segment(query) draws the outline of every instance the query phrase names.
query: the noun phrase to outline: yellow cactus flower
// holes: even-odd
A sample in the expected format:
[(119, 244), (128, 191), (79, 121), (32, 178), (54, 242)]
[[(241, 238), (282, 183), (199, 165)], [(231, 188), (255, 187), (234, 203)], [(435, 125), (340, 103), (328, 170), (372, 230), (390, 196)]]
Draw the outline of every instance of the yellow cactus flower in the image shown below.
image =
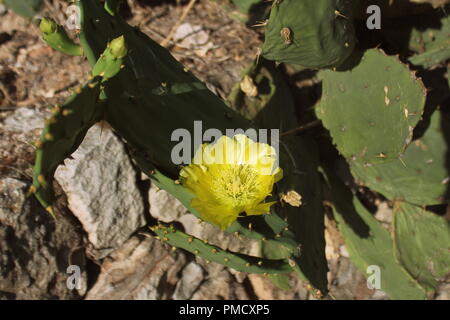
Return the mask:
[(203, 144), (197, 151), (191, 164), (183, 168), (180, 173), (182, 184), (197, 196), (190, 203), (201, 215), (202, 219), (218, 226), (223, 230), (229, 226), (238, 218), (239, 214), (244, 212), (248, 215), (261, 215), (269, 212), (271, 206), (276, 202), (263, 202), (271, 194), (274, 184), (282, 178), (282, 169), (278, 167), (277, 155), (275, 149), (268, 144), (255, 142), (242, 133), (230, 138), (224, 135), (213, 144)]

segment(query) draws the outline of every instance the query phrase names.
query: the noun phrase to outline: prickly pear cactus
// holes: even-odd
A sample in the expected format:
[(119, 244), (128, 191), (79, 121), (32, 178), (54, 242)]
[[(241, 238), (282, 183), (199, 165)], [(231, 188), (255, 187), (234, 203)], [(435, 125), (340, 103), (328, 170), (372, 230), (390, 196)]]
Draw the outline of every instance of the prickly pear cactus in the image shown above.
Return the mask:
[[(179, 167), (171, 161), (171, 134), (177, 129), (184, 129), (194, 136), (194, 121), (202, 120), (203, 130), (210, 128), (222, 130), (236, 128), (245, 129), (255, 125), (228, 107), (225, 102), (216, 96), (172, 57), (169, 52), (139, 31), (131, 27), (114, 13), (115, 4), (107, 1), (105, 10), (99, 1), (82, 0), (78, 2), (81, 14), (80, 44), (83, 52), (93, 66), (92, 74), (95, 82), (77, 91), (73, 98), (61, 107), (61, 116), (56, 118), (43, 132), (44, 142), (42, 151), (38, 151), (35, 172), (35, 193), (43, 205), (50, 208), (52, 199), (51, 183), (53, 174), (57, 166), (78, 147), (88, 128), (99, 119), (106, 119), (129, 145), (130, 153), (144, 173), (148, 174), (156, 186), (166, 190), (175, 196), (197, 217), (202, 217), (191, 204), (194, 195), (179, 183), (177, 179)], [(207, 259), (247, 272), (276, 274), (296, 271), (307, 278), (316, 271), (313, 267), (319, 264), (307, 260), (324, 256), (307, 254), (299, 267), (295, 260), (299, 255), (297, 248), (301, 242), (312, 238), (294, 234), (285, 220), (290, 218), (275, 213), (262, 217), (249, 217), (241, 219), (230, 226), (227, 231), (241, 237), (253, 238), (271, 245), (283, 246), (289, 254), (279, 259), (250, 257), (238, 253), (226, 252), (189, 236), (176, 229), (159, 226), (152, 229), (162, 240)], [(61, 50), (61, 43), (66, 42), (66, 37), (59, 36), (64, 32), (47, 19), (43, 23), (44, 39), (51, 45)], [(321, 291), (326, 293), (326, 282), (321, 282)], [(318, 285), (316, 279), (311, 278), (312, 285)], [(75, 108), (80, 102), (84, 106)], [(73, 116), (67, 119), (62, 116)]]
[[(118, 17), (114, 17), (105, 12), (96, 2), (80, 1), (82, 16), (81, 43), (90, 60), (95, 61), (98, 57), (96, 48), (106, 41), (106, 32), (123, 34), (129, 47), (129, 53), (120, 74), (105, 85), (105, 94), (108, 100), (106, 115), (108, 121), (118, 133), (124, 137), (133, 150), (132, 154), (143, 171), (149, 175), (159, 187), (173, 194), (195, 214), (200, 217), (199, 213), (190, 205), (193, 195), (175, 182), (180, 168), (171, 161), (171, 152), (175, 143), (170, 143), (172, 133), (177, 129), (184, 129), (194, 135), (194, 121), (202, 120), (203, 130), (214, 128), (221, 130), (237, 128), (245, 129), (251, 126), (250, 122), (226, 106), (224, 102), (207, 89), (204, 85), (175, 60), (168, 52), (143, 34), (129, 26)], [(272, 241), (283, 242), (285, 238), (276, 239), (276, 233), (262, 220), (261, 223), (236, 223), (227, 230), (247, 237)], [(295, 246), (295, 242), (286, 239), (286, 245)], [(103, 33), (93, 32), (92, 28), (106, 31)], [(161, 120), (171, 118), (170, 122)], [(95, 20), (95, 24), (87, 22)], [(253, 225), (250, 231), (248, 225)]]
[[(447, 167), (448, 121), (445, 113), (436, 110), (431, 117), (430, 124), (424, 134), (413, 141), (413, 130), (422, 118), (425, 102), (426, 92), (422, 83), (410, 70), (395, 57), (388, 56), (377, 50), (370, 50), (365, 52), (359, 64), (351, 70), (343, 72), (321, 71), (319, 75), (323, 82), (322, 98), (315, 112), (329, 132), (338, 151), (344, 156), (357, 183), (380, 193), (394, 201), (393, 239), (371, 215), (361, 202), (335, 177), (330, 166), (325, 171), (329, 182), (334, 214), (353, 261), (364, 273), (371, 264), (381, 268), (381, 290), (386, 291), (393, 299), (420, 299), (431, 298), (439, 283), (445, 280), (450, 271), (448, 267), (448, 238), (450, 234), (447, 221), (419, 207), (444, 203), (448, 203), (448, 171)], [(440, 239), (427, 245), (425, 239)]]
[(321, 100), (316, 112), (318, 118), (322, 120), (324, 126), (328, 129), (339, 152), (351, 162), (356, 161), (366, 166), (398, 159), (412, 140), (413, 130), (421, 117), (425, 103), (426, 91), (421, 81), (403, 64), (395, 57), (391, 57), (378, 50), (369, 50), (364, 54), (359, 65), (350, 71), (338, 72), (327, 70), (320, 72), (319, 76), (323, 81), (323, 91)]
[[(428, 127), (420, 137), (415, 129), (422, 118), (427, 93), (422, 82), (398, 57), (388, 56), (378, 49), (354, 52), (356, 41), (352, 13), (359, 3), (345, 0), (273, 1), (262, 55), (245, 70), (226, 102), (209, 91), (205, 85), (173, 58), (169, 52), (136, 28), (129, 25), (118, 14), (120, 0), (79, 0), (81, 27), (78, 41), (71, 40), (66, 32), (51, 19), (42, 19), (40, 27), (44, 40), (53, 48), (66, 54), (86, 56), (92, 67), (90, 79), (63, 104), (54, 108), (37, 144), (32, 191), (52, 215), (53, 192), (52, 181), (55, 170), (80, 144), (89, 128), (98, 121), (106, 120), (126, 143), (131, 156), (139, 168), (152, 179), (153, 184), (175, 196), (197, 219), (205, 216), (192, 204), (196, 196), (179, 180), (181, 167), (172, 160), (172, 153), (179, 140), (173, 139), (175, 130), (182, 130), (192, 138), (189, 161), (199, 148), (204, 130), (218, 128), (224, 135), (227, 129), (279, 129), (279, 162), (285, 178), (275, 183), (267, 199), (270, 203), (270, 214), (241, 216), (224, 231), (242, 237), (260, 241), (260, 256), (256, 257), (228, 251), (185, 233), (175, 227), (154, 223), (151, 235), (173, 247), (185, 250), (210, 262), (219, 263), (242, 272), (266, 274), (280, 287), (289, 289), (288, 273), (293, 272), (314, 287), (315, 296), (320, 297), (328, 291), (324, 228), (324, 213), (333, 214), (351, 257), (357, 267), (366, 274), (369, 267), (377, 266), (381, 272), (380, 289), (395, 299), (422, 299), (432, 297), (438, 285), (448, 277), (450, 258), (448, 252), (449, 236), (448, 221), (424, 209), (429, 205), (448, 204), (448, 120), (443, 89), (441, 110), (435, 111)], [(268, 60), (298, 65), (300, 74), (308, 69), (333, 69), (318, 71), (323, 90), (316, 90), (321, 99), (314, 107), (297, 107), (298, 91), (292, 90), (296, 80), (288, 82), (285, 78), (289, 71)], [(447, 58), (446, 19), (440, 30), (431, 40), (420, 34), (421, 49), (408, 61), (422, 68), (441, 67)], [(392, 236), (369, 211), (364, 200), (355, 195), (359, 184), (379, 193), (395, 204)], [(312, 132), (299, 131), (299, 125), (314, 117), (314, 111), (323, 126)], [(353, 177), (347, 177), (348, 188), (337, 174), (334, 165), (347, 162)], [(263, 2), (250, 0), (237, 4), (246, 10)], [(195, 126), (201, 120), (201, 128)]]
[(318, 69), (338, 66), (352, 53), (356, 41), (353, 24), (353, 12), (355, 5), (354, 1), (342, 0), (325, 0), (307, 1), (286, 0), (282, 1), (274, 1), (267, 27), (262, 54), (266, 59), (298, 65), (304, 67)]

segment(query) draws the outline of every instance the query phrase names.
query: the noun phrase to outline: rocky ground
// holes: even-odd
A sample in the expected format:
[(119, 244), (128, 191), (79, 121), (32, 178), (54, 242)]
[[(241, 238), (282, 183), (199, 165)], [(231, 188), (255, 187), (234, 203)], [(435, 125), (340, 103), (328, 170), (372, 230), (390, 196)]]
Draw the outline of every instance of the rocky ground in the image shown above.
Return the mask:
[[(222, 247), (254, 254), (258, 251), (255, 244), (223, 233), (211, 225), (200, 223), (173, 197), (155, 187), (136, 170), (119, 138), (106, 127), (96, 126), (91, 129), (82, 145), (56, 174), (58, 199), (57, 206), (57, 220), (53, 220), (27, 192), (30, 185), (34, 155), (33, 143), (37, 137), (51, 106), (64, 101), (70, 90), (86, 80), (90, 67), (83, 58), (66, 56), (48, 48), (40, 38), (38, 28), (28, 21), (0, 8), (0, 299), (315, 299), (308, 292), (305, 284), (292, 277), (290, 291), (276, 288), (265, 276), (240, 274), (220, 265), (210, 263), (179, 250), (175, 251), (149, 235), (146, 226), (155, 219), (182, 224), (187, 232)], [(230, 18), (221, 7), (209, 1), (199, 1), (189, 13), (177, 35), (183, 34), (183, 28), (202, 28), (202, 46), (194, 49), (176, 37), (167, 45), (175, 56), (220, 95), (227, 95), (245, 67), (255, 56), (260, 40), (259, 33)], [(385, 293), (367, 289), (365, 278), (349, 260), (347, 251), (332, 219), (326, 218), (326, 253), (329, 264), (329, 278), (331, 297), (338, 299), (385, 299)], [(162, 41), (181, 14), (184, 6), (175, 2), (168, 4), (158, 1), (158, 5), (148, 6), (144, 2), (127, 1), (130, 5), (129, 24), (140, 25), (142, 30), (157, 41)], [(44, 12), (62, 22), (65, 3), (58, 1), (48, 1)], [(66, 283), (70, 275), (66, 272), (69, 265), (78, 265), (81, 271), (79, 286), (70, 290)], [(381, 220), (390, 218), (388, 207), (381, 202), (378, 216)]]

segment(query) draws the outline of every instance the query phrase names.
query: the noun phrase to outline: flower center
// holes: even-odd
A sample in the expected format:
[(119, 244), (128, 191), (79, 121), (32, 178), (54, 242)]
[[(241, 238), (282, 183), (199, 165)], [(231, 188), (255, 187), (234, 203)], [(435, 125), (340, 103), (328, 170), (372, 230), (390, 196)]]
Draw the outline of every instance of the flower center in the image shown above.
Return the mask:
[(232, 166), (227, 166), (213, 182), (213, 186), (218, 199), (228, 202), (232, 201), (235, 206), (239, 206), (252, 199), (257, 192), (257, 172), (251, 165), (234, 165)]

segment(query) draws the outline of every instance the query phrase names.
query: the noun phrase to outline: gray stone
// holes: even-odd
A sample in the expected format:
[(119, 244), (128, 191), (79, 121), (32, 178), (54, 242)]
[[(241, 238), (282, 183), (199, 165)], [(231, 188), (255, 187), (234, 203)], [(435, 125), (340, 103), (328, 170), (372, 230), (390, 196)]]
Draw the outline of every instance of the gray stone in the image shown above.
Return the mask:
[(349, 258), (350, 256), (349, 252), (348, 251), (346, 246), (345, 245), (341, 245), (339, 249), (340, 254), (342, 257)]
[(181, 203), (180, 201), (166, 191), (160, 189), (153, 185), (152, 185), (149, 191), (150, 212), (153, 217), (163, 222), (169, 223), (178, 220), (181, 216), (185, 215), (188, 211)]
[(377, 205), (377, 210), (375, 214), (375, 218), (379, 221), (389, 225), (390, 224), (392, 223), (393, 212), (389, 205), (387, 201), (379, 201), (375, 204)]
[(127, 241), (121, 248), (113, 252), (110, 256), (106, 258), (101, 267), (101, 272), (96, 283), (88, 293), (86, 299), (93, 300), (102, 299), (113, 300), (126, 299), (141, 300), (168, 299), (172, 296), (175, 285), (178, 280), (178, 274), (185, 264), (186, 260), (185, 255), (179, 251), (174, 252), (160, 241), (150, 237), (135, 236)]
[(16, 132), (25, 133), (36, 129), (40, 129), (44, 127), (44, 121), (45, 115), (41, 111), (30, 108), (24, 107), (20, 107), (15, 110), (12, 115), (8, 116), (4, 121), (3, 125), (5, 129)]
[(444, 282), (440, 284), (436, 291), (436, 300), (450, 300), (450, 283), (448, 278), (447, 282)]
[(227, 269), (223, 269), (218, 272), (213, 274), (210, 272), (207, 278), (193, 295), (191, 300), (247, 300), (251, 298), (248, 294), (246, 289), (244, 285), (237, 282)]
[(255, 294), (259, 300), (305, 300), (309, 297), (309, 293), (305, 286), (298, 278), (295, 274), (289, 275), (289, 284), (291, 287), (291, 289), (281, 289), (275, 286), (268, 277), (260, 274), (249, 274), (248, 278), (253, 288)]
[(190, 298), (197, 289), (203, 280), (204, 276), (203, 268), (195, 262), (191, 262), (182, 270), (182, 276), (181, 280), (177, 283), (173, 297), (174, 300), (186, 300)]
[(93, 253), (96, 258), (101, 258), (124, 243), (137, 229), (145, 225), (144, 206), (141, 194), (136, 184), (136, 174), (121, 142), (109, 129), (102, 129), (98, 126), (94, 126), (88, 132), (83, 142), (76, 152), (72, 154), (72, 159), (66, 159), (65, 164), (57, 169), (55, 177), (68, 197), (69, 208), (82, 224), (94, 249)]
[[(387, 300), (389, 299), (385, 292), (380, 290), (374, 290), (374, 292), (372, 296), (368, 298), (371, 300)], [(358, 298), (361, 299), (361, 297)]]
[(4, 15), (7, 11), (7, 10), (5, 5), (0, 3), (0, 15)]
[[(56, 212), (58, 218), (56, 222), (39, 204), (34, 197), (27, 197), (28, 183), (11, 177), (2, 177), (0, 181), (0, 299), (76, 299), (85, 294), (87, 283), (85, 268), (85, 258), (83, 236), (77, 223), (74, 218), (57, 208)], [(69, 276), (67, 269), (69, 265), (77, 265), (80, 269), (79, 288), (69, 289), (66, 284)]]

